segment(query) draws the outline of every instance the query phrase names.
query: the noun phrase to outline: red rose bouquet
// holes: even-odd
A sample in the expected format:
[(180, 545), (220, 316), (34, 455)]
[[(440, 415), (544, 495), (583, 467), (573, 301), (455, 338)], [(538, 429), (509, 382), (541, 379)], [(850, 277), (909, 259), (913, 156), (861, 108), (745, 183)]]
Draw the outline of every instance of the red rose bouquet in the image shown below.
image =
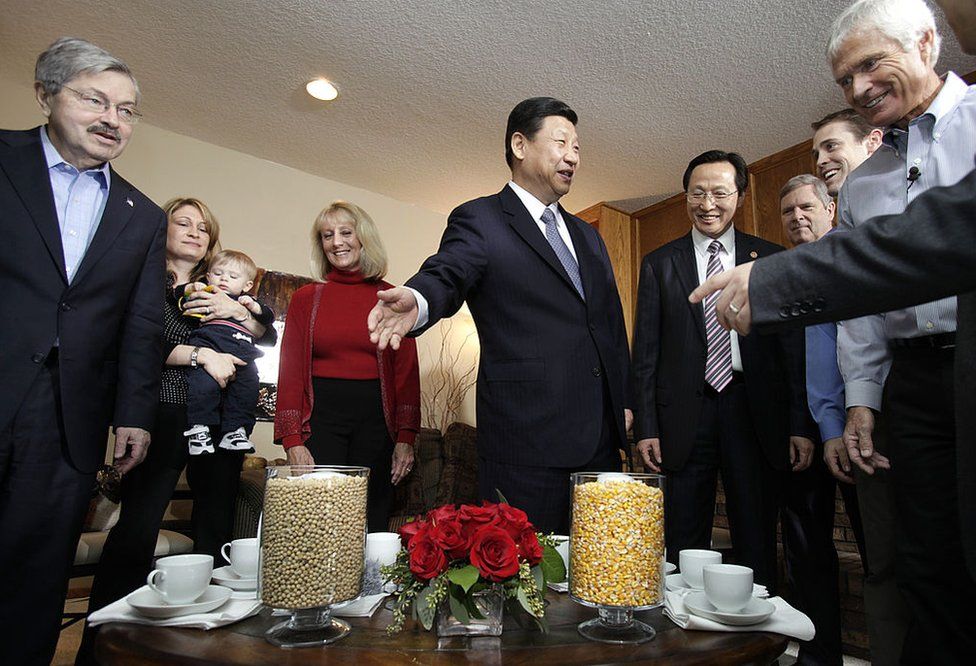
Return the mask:
[(383, 569), (385, 577), (399, 586), (389, 632), (402, 630), (407, 607), (412, 607), (412, 614), (428, 631), (432, 627), (437, 608), (446, 600), (453, 615), (466, 625), (472, 619), (483, 619), (473, 596), (493, 586), (501, 586), (508, 606), (522, 609), (545, 631), (543, 598), (547, 583), (565, 581), (566, 570), (552, 537), (537, 533), (524, 512), (505, 503), (497, 504), (484, 502), (480, 505), (443, 505), (404, 525), (400, 531), (402, 549), (395, 564)]

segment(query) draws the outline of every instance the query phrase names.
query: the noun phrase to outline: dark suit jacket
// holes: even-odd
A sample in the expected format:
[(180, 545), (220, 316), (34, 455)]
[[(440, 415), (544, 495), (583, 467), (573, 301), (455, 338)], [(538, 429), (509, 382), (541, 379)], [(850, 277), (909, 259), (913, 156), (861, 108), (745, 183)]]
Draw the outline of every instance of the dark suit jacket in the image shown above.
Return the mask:
[(0, 131), (0, 309), (0, 382), (5, 394), (0, 406), (0, 429), (9, 425), (56, 340), (59, 344), (60, 387), (65, 439), (73, 464), (82, 471), (93, 471), (103, 462), (108, 425), (151, 428), (158, 398), (159, 377), (162, 364), (162, 317), (166, 221), (161, 209), (112, 170), (108, 198), (101, 221), (70, 286), (67, 282), (61, 238), (51, 185), (38, 128), (27, 131)]
[(500, 193), (468, 202), (452, 211), (437, 254), (429, 258), (407, 285), (418, 290), (429, 301), (430, 325), (455, 313), (466, 299), (477, 327), (481, 346), (477, 398), (479, 454), (487, 459), (524, 466), (575, 467), (591, 461), (600, 440), (605, 379), (609, 390), (610, 403), (619, 433), (624, 433), (623, 412), (628, 405), (629, 356), (621, 306), (607, 251), (595, 229), (561, 209), (578, 258), (586, 301), (578, 295), (553, 250), (515, 193), (507, 185)]
[(754, 324), (761, 331), (845, 319), (915, 305), (958, 293), (957, 347), (955, 357), (955, 385), (958, 477), (962, 537), (969, 571), (976, 578), (976, 291), (976, 222), (976, 170), (953, 186), (930, 189), (913, 201), (902, 215), (878, 217), (848, 233), (835, 233), (819, 241), (796, 248), (787, 256), (772, 257), (757, 263), (750, 276), (750, 301)]
[[(686, 298), (699, 283), (692, 237), (690, 233), (646, 255), (642, 262), (639, 284), (634, 346), (635, 396), (638, 408), (635, 423), (637, 439), (660, 438), (664, 469), (681, 470), (691, 453), (702, 407), (707, 350), (703, 306), (690, 304)], [(797, 435), (814, 438), (817, 432), (807, 406), (802, 332), (789, 332), (782, 335), (739, 337), (739, 346), (748, 401), (758, 440), (769, 462), (777, 469), (789, 469), (789, 435)], [(735, 231), (736, 265), (781, 251), (782, 247), (753, 236)]]

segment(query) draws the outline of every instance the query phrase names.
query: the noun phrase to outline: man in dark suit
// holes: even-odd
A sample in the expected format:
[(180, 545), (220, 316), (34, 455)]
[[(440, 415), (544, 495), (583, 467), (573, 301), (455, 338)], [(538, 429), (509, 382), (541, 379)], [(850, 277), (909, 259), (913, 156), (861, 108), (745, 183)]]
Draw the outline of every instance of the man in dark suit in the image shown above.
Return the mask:
[(516, 105), (509, 117), (506, 138), (506, 156), (513, 178), (501, 192), (463, 204), (452, 212), (439, 249), (403, 287), (378, 293), (381, 300), (368, 319), (373, 339), (383, 348), (410, 332), (417, 335), (444, 317), (452, 316), (466, 299), (479, 333), (481, 348), (477, 401), (480, 494), (495, 501), (498, 488), (512, 505), (523, 509), (539, 530), (567, 533), (570, 472), (620, 470), (619, 450), (629, 426), (628, 391), (629, 358), (621, 305), (606, 249), (596, 230), (558, 206), (558, 200), (568, 192), (580, 160), (575, 111), (553, 98), (531, 98)]
[(686, 295), (706, 277), (784, 248), (735, 230), (731, 222), (749, 182), (746, 164), (738, 154), (711, 150), (690, 161), (683, 178), (692, 226), (690, 233), (648, 254), (642, 261), (633, 349), (638, 447), (648, 468), (668, 472), (665, 497), (666, 537), (669, 559), (676, 562), (680, 549), (710, 547), (717, 475), (721, 471), (736, 562), (753, 567), (756, 581), (774, 588), (776, 579), (776, 524), (780, 471), (805, 469), (809, 465), (816, 428), (807, 409), (802, 338), (795, 333), (763, 338), (739, 339), (718, 327), (713, 308), (689, 305)]
[(54, 653), (68, 576), (83, 518), (95, 485), (95, 471), (104, 461), (109, 423), (115, 425), (115, 463), (124, 474), (145, 456), (158, 393), (162, 354), (161, 339), (164, 274), (165, 219), (160, 209), (107, 165), (124, 150), (138, 116), (138, 88), (126, 64), (84, 40), (62, 38), (37, 58), (35, 92), (48, 124), (28, 131), (0, 131), (0, 289), (6, 305), (0, 320), (0, 366), (6, 396), (0, 408), (0, 618), (6, 639), (0, 642), (0, 664), (48, 664)]

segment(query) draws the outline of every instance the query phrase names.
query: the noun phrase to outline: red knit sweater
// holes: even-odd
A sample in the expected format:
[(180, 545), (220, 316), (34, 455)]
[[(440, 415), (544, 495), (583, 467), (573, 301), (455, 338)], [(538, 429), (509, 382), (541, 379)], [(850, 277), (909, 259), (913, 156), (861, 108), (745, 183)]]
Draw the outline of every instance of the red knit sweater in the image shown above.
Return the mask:
[(334, 271), (328, 275), (329, 282), (306, 285), (294, 293), (288, 308), (281, 348), (274, 436), (286, 449), (304, 443), (310, 435), (310, 419), (313, 405), (312, 376), (358, 379), (379, 378), (386, 426), (394, 442), (413, 443), (420, 425), (420, 398), (419, 371), (415, 340), (405, 337), (397, 351), (390, 348), (380, 352), (369, 342), (366, 321), (367, 314), (377, 301), (376, 291), (392, 287), (384, 281), (364, 281), (359, 274), (344, 274)]
[(365, 282), (361, 273), (332, 270), (327, 276), (328, 282), (323, 286), (319, 308), (320, 314), (329, 314), (318, 318), (312, 331), (311, 376), (316, 377), (363, 380), (377, 379), (379, 375), (376, 345), (370, 341), (366, 317), (377, 301), (375, 281)]

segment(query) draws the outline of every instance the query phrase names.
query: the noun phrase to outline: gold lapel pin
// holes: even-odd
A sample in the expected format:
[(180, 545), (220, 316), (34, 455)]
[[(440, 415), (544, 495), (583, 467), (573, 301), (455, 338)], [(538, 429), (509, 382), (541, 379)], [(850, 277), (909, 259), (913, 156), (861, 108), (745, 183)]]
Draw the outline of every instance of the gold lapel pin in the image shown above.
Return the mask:
[(755, 259), (758, 257), (758, 253), (756, 251), (752, 251), (749, 256), (751, 257), (749, 258)]

